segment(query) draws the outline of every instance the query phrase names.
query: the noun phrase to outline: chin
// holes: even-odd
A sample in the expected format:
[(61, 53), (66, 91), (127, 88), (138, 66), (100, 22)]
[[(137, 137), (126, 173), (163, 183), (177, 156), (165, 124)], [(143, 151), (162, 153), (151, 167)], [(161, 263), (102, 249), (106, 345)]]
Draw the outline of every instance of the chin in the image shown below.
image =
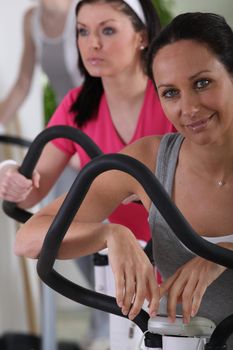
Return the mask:
[(202, 146), (209, 146), (215, 143), (217, 139), (213, 134), (209, 135), (206, 133), (201, 133), (190, 136), (189, 134), (188, 138), (189, 140), (197, 145)]
[(213, 143), (214, 137), (213, 139), (213, 134), (212, 134), (205, 132), (191, 132), (191, 131), (186, 129), (184, 129), (177, 131), (179, 132), (189, 141), (193, 143), (201, 146), (202, 145), (207, 145)]

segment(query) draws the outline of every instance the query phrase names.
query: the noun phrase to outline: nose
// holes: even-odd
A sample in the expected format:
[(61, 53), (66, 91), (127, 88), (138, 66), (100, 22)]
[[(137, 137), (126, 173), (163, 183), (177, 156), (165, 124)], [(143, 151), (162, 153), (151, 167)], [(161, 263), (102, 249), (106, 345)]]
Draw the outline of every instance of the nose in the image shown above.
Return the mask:
[(90, 38), (90, 45), (92, 49), (97, 50), (101, 49), (102, 47), (101, 39), (100, 38), (98, 34), (92, 34)]
[(198, 113), (200, 109), (200, 105), (199, 100), (197, 94), (195, 94), (195, 92), (190, 93), (183, 93), (181, 99), (181, 112), (184, 117), (195, 118), (196, 114)]

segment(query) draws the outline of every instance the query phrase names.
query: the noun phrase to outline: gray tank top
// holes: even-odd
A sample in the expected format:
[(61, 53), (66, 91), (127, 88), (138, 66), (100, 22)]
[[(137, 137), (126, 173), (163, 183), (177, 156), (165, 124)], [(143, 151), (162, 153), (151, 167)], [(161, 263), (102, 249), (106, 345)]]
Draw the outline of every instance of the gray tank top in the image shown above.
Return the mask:
[[(149, 220), (153, 241), (153, 250), (155, 263), (164, 279), (174, 274), (177, 269), (196, 255), (191, 252), (179, 241), (154, 205), (152, 203), (149, 213)], [(220, 277), (209, 286), (202, 300), (198, 315), (209, 318), (217, 324), (226, 317), (233, 313), (233, 270), (226, 270)], [(156, 172), (155, 174), (170, 196), (171, 197), (175, 172), (180, 150), (184, 137), (178, 134), (168, 134), (163, 136), (158, 153), (157, 159)], [(233, 336), (228, 340), (229, 349), (233, 349)], [(182, 310), (178, 306), (176, 314), (182, 314)]]
[(63, 32), (59, 37), (53, 38), (48, 38), (41, 27), (41, 18), (40, 20), (41, 13), (39, 6), (34, 9), (31, 23), (32, 35), (36, 49), (36, 55), (37, 61), (41, 66), (51, 83), (56, 95), (58, 104), (61, 101), (67, 92), (77, 86), (81, 85), (82, 79), (77, 66), (78, 56), (76, 47), (75, 28), (76, 24), (75, 11), (75, 6), (78, 0), (74, 0), (67, 16)]

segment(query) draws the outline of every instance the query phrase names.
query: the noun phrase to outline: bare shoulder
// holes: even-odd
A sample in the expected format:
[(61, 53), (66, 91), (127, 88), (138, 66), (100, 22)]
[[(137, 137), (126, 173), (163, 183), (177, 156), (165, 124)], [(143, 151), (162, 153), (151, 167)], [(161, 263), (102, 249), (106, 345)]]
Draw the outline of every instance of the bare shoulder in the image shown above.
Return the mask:
[(157, 155), (160, 143), (162, 136), (148, 136), (140, 139), (129, 145), (123, 149), (121, 153), (123, 153), (131, 156), (137, 159), (143, 163), (153, 172), (155, 168)]
[(33, 6), (26, 10), (26, 11), (24, 15), (24, 29), (27, 33), (28, 35), (31, 31), (31, 23), (33, 14), (37, 7), (38, 6)]
[(29, 23), (31, 20), (31, 18), (34, 12), (37, 7), (38, 6), (33, 6), (28, 9), (26, 11), (24, 15), (24, 21), (25, 23)]

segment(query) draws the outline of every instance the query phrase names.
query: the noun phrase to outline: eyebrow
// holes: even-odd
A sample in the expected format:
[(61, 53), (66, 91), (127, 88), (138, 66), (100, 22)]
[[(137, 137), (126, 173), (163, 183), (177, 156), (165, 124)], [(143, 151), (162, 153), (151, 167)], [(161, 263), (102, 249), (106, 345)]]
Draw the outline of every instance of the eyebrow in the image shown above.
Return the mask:
[[(111, 21), (115, 21), (116, 23), (116, 20), (114, 19), (107, 19), (107, 20), (100, 22), (99, 25), (104, 25), (108, 22)], [(87, 25), (79, 21), (77, 21), (77, 24), (87, 27)]]
[[(198, 72), (188, 78), (190, 81), (195, 79), (196, 78), (201, 74), (206, 73), (210, 73), (210, 70), (202, 70)], [(158, 89), (162, 87), (169, 87), (173, 85), (174, 84), (161, 84), (157, 86), (157, 90)]]
[(203, 73), (209, 73), (212, 71), (208, 70), (203, 70), (201, 71), (200, 71), (190, 77), (189, 80), (193, 80), (194, 79), (199, 75)]

